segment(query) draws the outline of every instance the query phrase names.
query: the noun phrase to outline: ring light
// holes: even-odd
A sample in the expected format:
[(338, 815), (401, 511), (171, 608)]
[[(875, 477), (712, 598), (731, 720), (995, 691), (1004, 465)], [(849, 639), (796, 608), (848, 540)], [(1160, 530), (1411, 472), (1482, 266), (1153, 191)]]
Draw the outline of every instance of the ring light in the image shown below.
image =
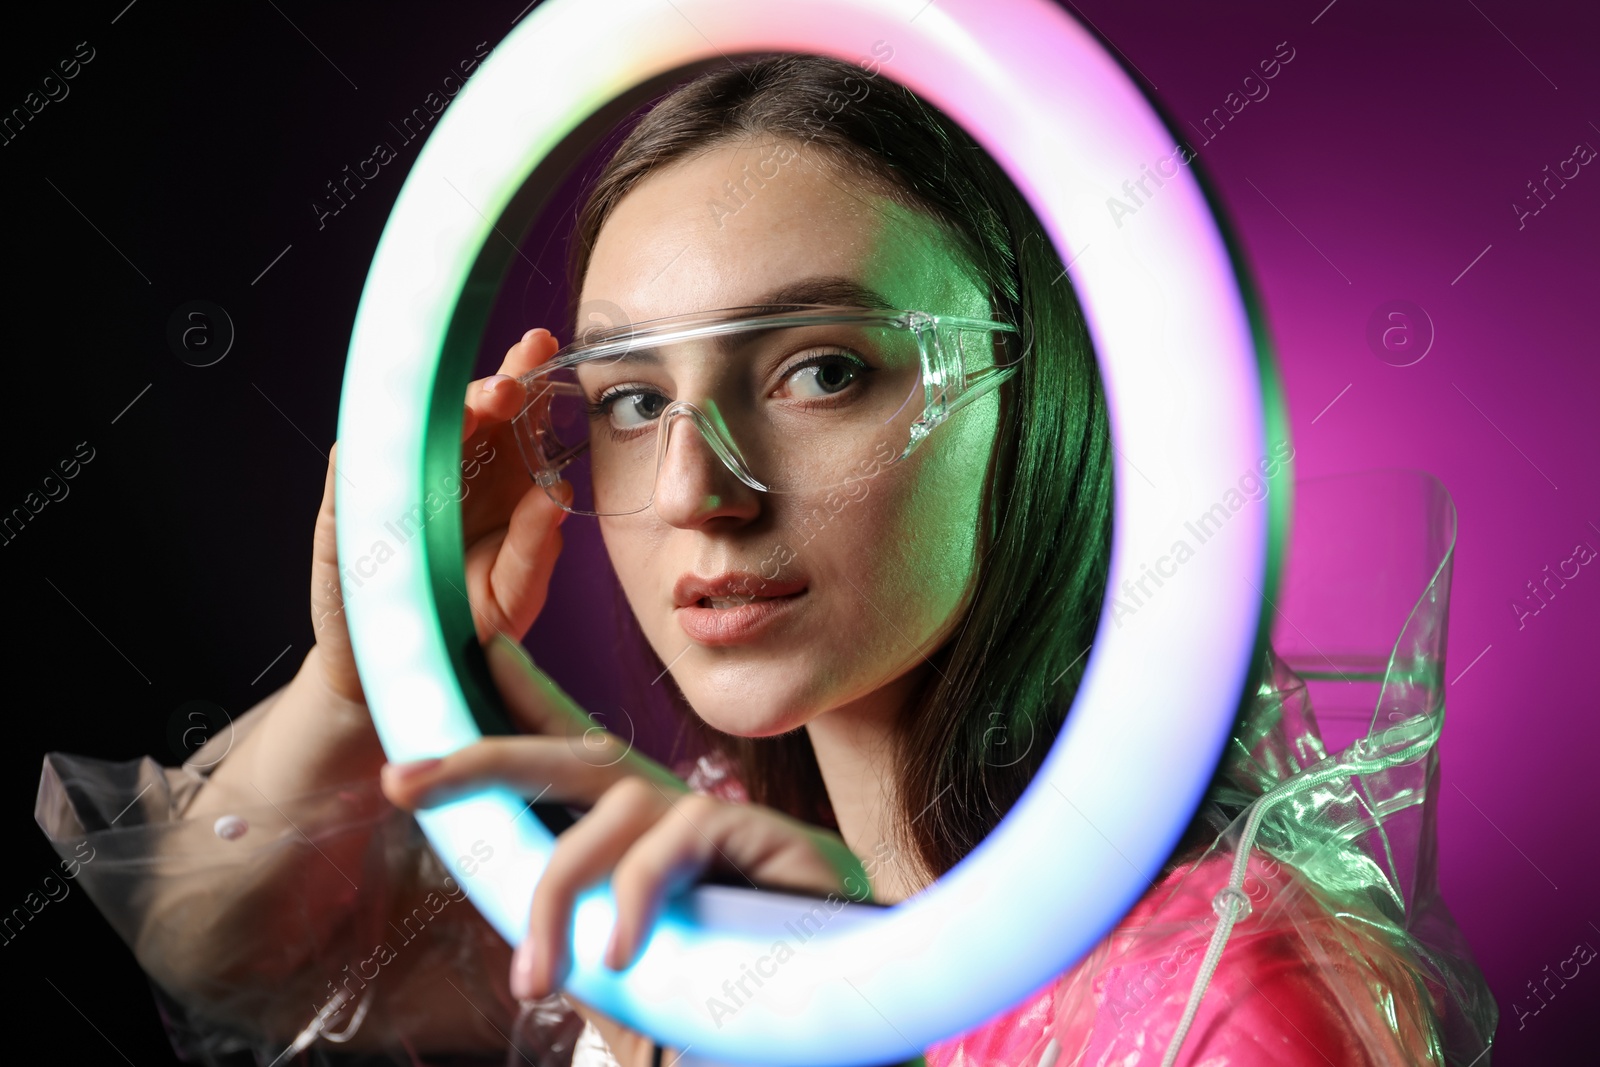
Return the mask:
[[(1284, 431), (1264, 325), (1193, 167), (1167, 165), (1133, 218), (1107, 204), (1174, 154), (1175, 138), (1139, 87), (1095, 37), (1047, 0), (909, 0), (673, 0), (551, 0), (524, 18), (461, 91), (420, 151), (379, 242), (355, 320), (339, 416), (338, 547), (342, 560), (370, 557), (347, 604), (353, 644), (376, 727), (392, 761), (443, 755), (505, 725), (464, 597), (460, 512), (439, 486), (458, 472), (463, 395), (492, 300), (519, 238), (560, 174), (609, 125), (692, 69), (706, 69), (738, 54), (787, 50), (860, 60), (893, 48), (881, 69), (968, 128), (1017, 183), (1050, 233), (1082, 304), (1105, 382), (1117, 451), (1110, 590), (1076, 701), (1050, 754), (1011, 814), (961, 863), (921, 895), (888, 909), (702, 885), (670, 901), (634, 966), (616, 975), (600, 962), (615, 910), (607, 886), (590, 890), (575, 908), (569, 991), (613, 1018), (700, 1057), (747, 1064), (856, 1064), (900, 1061), (1011, 1006), (1083, 957), (1148, 888), (1196, 810), (1228, 737), (1264, 636), (1288, 494), (1288, 470), (1273, 477), (1271, 500), (1243, 508), (1198, 546), (1183, 528), (1261, 464)], [(555, 840), (518, 795), (494, 788), (417, 815), (432, 844), (488, 920), (512, 943), (523, 937), (532, 891)], [(1181, 538), (1192, 552), (1152, 596), (1128, 598)], [(442, 499), (443, 517), (396, 551), (392, 523)], [(489, 862), (457, 865), (475, 844), (493, 848)]]

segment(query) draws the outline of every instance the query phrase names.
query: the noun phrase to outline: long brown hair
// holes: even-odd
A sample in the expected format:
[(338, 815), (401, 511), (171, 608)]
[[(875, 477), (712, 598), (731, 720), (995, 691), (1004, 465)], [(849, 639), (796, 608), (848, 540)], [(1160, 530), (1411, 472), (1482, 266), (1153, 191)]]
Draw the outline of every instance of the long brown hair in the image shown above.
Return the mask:
[[(933, 877), (941, 876), (984, 838), (1013, 805), (1048, 752), (1073, 699), (1098, 621), (1109, 564), (1113, 497), (1109, 418), (1084, 321), (1053, 245), (1019, 191), (982, 148), (957, 124), (902, 86), (850, 63), (820, 56), (781, 54), (745, 58), (695, 78), (669, 92), (637, 121), (598, 174), (578, 215), (570, 266), (575, 301), (601, 226), (624, 195), (659, 168), (726, 144), (779, 138), (941, 221), (987, 282), (994, 315), (1019, 324), (1028, 347), (1021, 372), (1001, 387), (1000, 424), (982, 501), (978, 573), (954, 635), (929, 658), (933, 668), (898, 722), (894, 763), (895, 847)], [(807, 732), (752, 739), (724, 734), (702, 723), (674, 686), (669, 695), (685, 729), (733, 760), (752, 800), (822, 825), (836, 825)], [(626, 607), (620, 613), (653, 674), (664, 671)]]

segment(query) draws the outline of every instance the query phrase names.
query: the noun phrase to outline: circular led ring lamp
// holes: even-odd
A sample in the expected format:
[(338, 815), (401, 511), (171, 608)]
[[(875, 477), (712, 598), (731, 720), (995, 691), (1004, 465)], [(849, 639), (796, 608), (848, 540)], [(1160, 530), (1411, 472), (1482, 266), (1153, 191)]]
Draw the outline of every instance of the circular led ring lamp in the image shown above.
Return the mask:
[[(1009, 1007), (1084, 956), (1148, 888), (1198, 806), (1228, 736), (1263, 638), (1288, 500), (1288, 471), (1272, 478), (1272, 500), (1212, 526), (1199, 546), (1182, 530), (1260, 462), (1284, 428), (1264, 330), (1227, 238), (1154, 106), (1095, 37), (1046, 0), (809, 0), (605, 0), (550, 0), (522, 21), (460, 92), (419, 153), (380, 240), (356, 316), (338, 424), (338, 550), (361, 580), (348, 594), (348, 622), (370, 707), (388, 758), (405, 761), (449, 752), (504, 724), (464, 597), (460, 514), (446, 491), (459, 474), (461, 402), (489, 309), (515, 247), (558, 177), (608, 126), (685, 74), (752, 51), (818, 53), (873, 64), (959, 121), (1006, 169), (1045, 223), (1083, 305), (1105, 383), (1118, 447), (1110, 590), (1076, 701), (1052, 750), (1015, 809), (961, 864), (912, 901), (886, 909), (704, 885), (670, 901), (636, 964), (618, 976), (600, 962), (615, 910), (606, 886), (588, 892), (575, 908), (570, 992), (614, 1018), (707, 1060), (753, 1064), (896, 1063)], [(418, 815), (431, 842), (479, 909), (510, 942), (522, 939), (530, 898), (554, 839), (521, 798), (494, 788)], [(1146, 565), (1170, 556), (1180, 537), (1191, 543), (1192, 558), (1156, 590)]]

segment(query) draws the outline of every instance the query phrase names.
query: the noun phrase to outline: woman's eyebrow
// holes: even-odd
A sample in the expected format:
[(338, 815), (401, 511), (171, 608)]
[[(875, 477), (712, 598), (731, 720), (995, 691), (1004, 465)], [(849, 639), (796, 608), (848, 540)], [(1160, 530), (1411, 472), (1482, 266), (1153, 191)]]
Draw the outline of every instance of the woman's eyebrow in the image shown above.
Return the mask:
[(859, 307), (888, 311), (902, 310), (876, 290), (853, 278), (841, 275), (820, 275), (785, 283), (751, 301), (752, 306), (803, 304), (814, 304)]
[(660, 350), (657, 346), (642, 346), (635, 348), (629, 348), (609, 358), (603, 358), (594, 362), (605, 365), (610, 365), (624, 363), (642, 363), (657, 365), (661, 363)]
[[(856, 279), (841, 275), (819, 275), (785, 283), (759, 296), (745, 306), (756, 308), (776, 308), (788, 305), (812, 304), (866, 308), (885, 311), (901, 310), (878, 291)], [(658, 364), (662, 361), (659, 348), (647, 345), (628, 349), (605, 362), (609, 363)], [(725, 353), (738, 343), (738, 338), (720, 337), (715, 341)]]

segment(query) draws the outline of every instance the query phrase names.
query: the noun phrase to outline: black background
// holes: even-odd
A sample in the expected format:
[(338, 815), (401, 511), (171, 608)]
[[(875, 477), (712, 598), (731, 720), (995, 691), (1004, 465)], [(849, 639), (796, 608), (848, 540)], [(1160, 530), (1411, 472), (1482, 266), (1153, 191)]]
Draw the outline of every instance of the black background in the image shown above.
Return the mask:
[[(168, 724), (187, 702), (203, 698), (237, 715), (290, 679), (312, 642), (307, 565), (353, 316), (378, 235), (422, 140), (404, 144), (391, 129), (458, 67), (500, 41), (526, 4), (180, 4), (120, 2), (9, 11), (1, 45), (0, 106), (9, 112), (84, 41), (94, 56), (0, 153), (6, 224), (7, 412), (1, 498), (18, 504), (85, 441), (94, 451), (61, 500), (48, 505), (4, 548), (11, 764), (0, 798), (11, 843), (0, 888), (9, 910), (59, 866), (31, 818), (41, 753), (56, 749), (121, 760), (148, 754), (175, 764)], [(4, 947), (9, 1063), (28, 1045), (38, 1060), (149, 1065), (175, 1062), (142, 972), (90, 902), (76, 891), (48, 905)], [(166, 342), (172, 312), (194, 299), (223, 306), (237, 335), (225, 359), (203, 368), (182, 361)], [(384, 139), (401, 154), (320, 229), (312, 203)]]

